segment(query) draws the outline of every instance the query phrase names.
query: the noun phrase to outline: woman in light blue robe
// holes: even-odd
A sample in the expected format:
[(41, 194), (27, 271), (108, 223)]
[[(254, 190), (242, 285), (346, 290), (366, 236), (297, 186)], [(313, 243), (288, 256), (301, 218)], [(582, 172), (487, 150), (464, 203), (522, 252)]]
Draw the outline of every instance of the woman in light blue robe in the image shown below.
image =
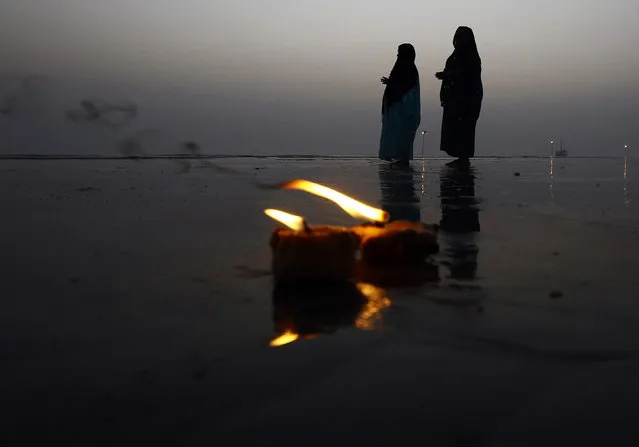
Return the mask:
[(385, 160), (407, 165), (413, 158), (413, 144), (416, 132), (420, 124), (421, 118), (419, 75), (415, 63), (415, 48), (410, 44), (406, 43), (399, 46), (397, 60), (388, 78), (384, 77), (380, 81), (386, 85), (383, 98), (382, 109), (382, 130), (380, 142), (379, 158)]

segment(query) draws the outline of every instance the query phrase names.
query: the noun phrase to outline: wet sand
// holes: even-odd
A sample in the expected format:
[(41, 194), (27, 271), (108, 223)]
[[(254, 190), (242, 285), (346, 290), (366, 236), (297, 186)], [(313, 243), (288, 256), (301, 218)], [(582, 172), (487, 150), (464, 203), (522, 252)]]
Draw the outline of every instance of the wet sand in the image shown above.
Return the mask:
[[(639, 431), (634, 422), (639, 415), (639, 305), (635, 302), (639, 283), (639, 212), (633, 199), (639, 163), (618, 159), (556, 159), (551, 167), (548, 160), (476, 160), (472, 177), (450, 171), (441, 160), (415, 161), (413, 171), (391, 170), (374, 160), (268, 159), (218, 159), (219, 164), (245, 172), (245, 177), (229, 176), (190, 160), (189, 170), (172, 160), (0, 160), (0, 203), (3, 214), (0, 236), (0, 347), (1, 445), (244, 445), (411, 444), (417, 441), (434, 445), (638, 445)], [(274, 224), (261, 210), (270, 206), (305, 216), (311, 224), (356, 224), (336, 205), (300, 192), (259, 190), (246, 179), (266, 182), (305, 178), (331, 186), (366, 202), (387, 207), (393, 215), (444, 224), (440, 254), (434, 257), (441, 281), (420, 286), (384, 289), (391, 305), (359, 323), (315, 314), (296, 315), (273, 296), (268, 239)], [(278, 325), (288, 318), (304, 318), (327, 333), (275, 348), (269, 346)]]

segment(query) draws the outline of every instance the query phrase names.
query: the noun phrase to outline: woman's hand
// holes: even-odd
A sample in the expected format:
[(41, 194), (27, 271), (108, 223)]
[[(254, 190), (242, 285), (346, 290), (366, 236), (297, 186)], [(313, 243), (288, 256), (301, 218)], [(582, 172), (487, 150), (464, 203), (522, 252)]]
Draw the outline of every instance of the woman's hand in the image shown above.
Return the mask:
[(435, 76), (437, 79), (442, 80), (445, 78), (446, 73), (443, 71), (435, 73)]
[(380, 80), (381, 83), (386, 85), (387, 84), (388, 84), (389, 79), (387, 78), (389, 77), (382, 77)]

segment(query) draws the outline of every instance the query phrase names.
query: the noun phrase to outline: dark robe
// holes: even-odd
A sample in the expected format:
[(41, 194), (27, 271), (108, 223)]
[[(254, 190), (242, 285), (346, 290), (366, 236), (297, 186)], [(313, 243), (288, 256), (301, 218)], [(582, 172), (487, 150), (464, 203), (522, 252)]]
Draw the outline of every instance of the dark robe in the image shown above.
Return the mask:
[(470, 158), (474, 156), (475, 150), (475, 134), (476, 124), (480, 114), (483, 95), (483, 87), (481, 77), (481, 61), (476, 50), (460, 51), (456, 49), (446, 62), (445, 73), (440, 92), (440, 98), (443, 109), (443, 114), (440, 149), (451, 156), (459, 158)]
[(382, 112), (382, 130), (380, 139), (379, 158), (384, 159), (399, 160), (407, 162), (413, 159), (413, 146), (415, 135), (421, 120), (421, 111), (419, 77), (418, 71), (415, 65), (415, 51), (412, 45), (402, 43), (399, 47), (397, 61), (391, 72), (383, 97)]
[(413, 45), (408, 44), (401, 44), (398, 49), (398, 57), (395, 64), (392, 69), (383, 95), (382, 108), (382, 116), (385, 110), (395, 103), (402, 100), (402, 98), (419, 84), (419, 78), (418, 71), (414, 63), (416, 55)]

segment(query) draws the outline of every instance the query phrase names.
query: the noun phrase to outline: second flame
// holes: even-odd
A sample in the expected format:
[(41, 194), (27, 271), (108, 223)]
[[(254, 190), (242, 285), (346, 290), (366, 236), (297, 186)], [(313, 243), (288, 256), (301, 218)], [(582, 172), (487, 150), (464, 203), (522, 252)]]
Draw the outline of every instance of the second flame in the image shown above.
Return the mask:
[(363, 219), (376, 222), (384, 223), (389, 220), (389, 213), (383, 210), (371, 207), (348, 196), (325, 186), (307, 180), (299, 179), (284, 183), (281, 187), (283, 189), (295, 189), (300, 190), (325, 198), (334, 202), (350, 215), (355, 218)]

